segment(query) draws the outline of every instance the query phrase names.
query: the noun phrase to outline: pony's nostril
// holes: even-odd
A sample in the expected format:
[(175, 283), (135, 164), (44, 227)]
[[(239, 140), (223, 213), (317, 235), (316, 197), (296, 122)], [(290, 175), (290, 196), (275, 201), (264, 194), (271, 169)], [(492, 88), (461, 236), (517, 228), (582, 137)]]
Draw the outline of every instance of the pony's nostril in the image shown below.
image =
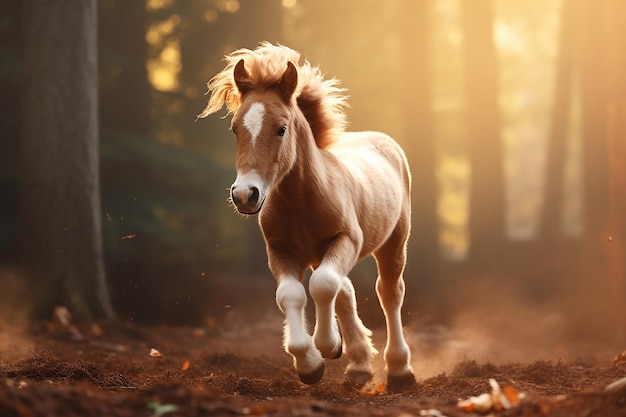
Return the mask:
[(259, 197), (259, 191), (257, 187), (251, 187), (250, 191), (251, 191), (248, 201), (250, 205), (256, 205), (258, 201)]
[(235, 187), (231, 188), (231, 198), (234, 204), (236, 205), (240, 205), (241, 203), (241, 199), (238, 197), (236, 192), (235, 191)]

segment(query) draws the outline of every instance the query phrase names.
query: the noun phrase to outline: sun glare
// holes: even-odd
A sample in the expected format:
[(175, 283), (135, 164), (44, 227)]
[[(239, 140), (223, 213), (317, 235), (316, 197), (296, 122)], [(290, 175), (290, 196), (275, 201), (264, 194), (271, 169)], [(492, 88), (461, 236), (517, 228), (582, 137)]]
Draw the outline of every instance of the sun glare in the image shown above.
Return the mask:
[(180, 86), (179, 79), (179, 75), (182, 68), (180, 46), (180, 40), (176, 37), (172, 36), (182, 20), (179, 15), (173, 14), (168, 18), (157, 23), (152, 24), (146, 33), (146, 41), (155, 52), (150, 59), (147, 60), (146, 65), (149, 80), (154, 89), (161, 91), (173, 92), (179, 90)]
[(146, 8), (148, 11), (157, 10), (173, 6), (174, 0), (147, 0), (146, 3)]
[(182, 68), (181, 60), (180, 47), (178, 40), (171, 40), (162, 49), (159, 55), (155, 58), (147, 61), (148, 78), (153, 87), (157, 90), (171, 92), (178, 91), (180, 87), (179, 79), (179, 75)]
[(218, 8), (223, 11), (230, 13), (234, 13), (238, 12), (240, 8), (240, 4), (239, 1), (235, 0), (220, 0), (218, 3)]

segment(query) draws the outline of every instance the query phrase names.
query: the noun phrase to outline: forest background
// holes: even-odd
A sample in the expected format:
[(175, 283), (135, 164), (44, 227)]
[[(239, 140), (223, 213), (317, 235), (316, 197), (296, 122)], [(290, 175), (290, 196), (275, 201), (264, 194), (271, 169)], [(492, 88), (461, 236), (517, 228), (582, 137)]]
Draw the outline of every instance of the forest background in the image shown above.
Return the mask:
[[(391, 135), (406, 149), (413, 174), (413, 230), (409, 248), (405, 316), (441, 324), (469, 307), (479, 316), (497, 316), (505, 322), (517, 314), (528, 320), (556, 320), (558, 326), (583, 338), (624, 338), (626, 329), (626, 56), (626, 2), (618, 0), (528, 0), (321, 1), (317, 0), (182, 0), (23, 1), (9, 0), (0, 3), (0, 309), (5, 314), (48, 315), (54, 305), (66, 305), (82, 317), (111, 316), (142, 323), (211, 324), (241, 307), (262, 316), (261, 310), (273, 307), (273, 280), (267, 268), (263, 242), (255, 219), (241, 219), (226, 202), (234, 176), (235, 142), (227, 120), (217, 116), (193, 122), (206, 103), (205, 83), (224, 66), (222, 56), (240, 47), (253, 48), (264, 40), (291, 46), (330, 77), (339, 78), (350, 96), (349, 130), (378, 130)], [(59, 89), (68, 110), (54, 115), (71, 123), (81, 117), (80, 104), (63, 84), (84, 71), (61, 53), (44, 53), (68, 39), (93, 39), (93, 90), (85, 93), (96, 102), (95, 171), (69, 162), (83, 159), (82, 148), (68, 145), (63, 135), (45, 137), (46, 97)], [(72, 234), (71, 219), (80, 199), (69, 185), (61, 196), (41, 178), (93, 178), (100, 202), (94, 210), (97, 233), (59, 239)], [(352, 274), (366, 324), (382, 323), (374, 293), (374, 262), (364, 261)], [(93, 4), (93, 22), (79, 29), (60, 25), (37, 31), (51, 16), (86, 12), (78, 4)], [(101, 240), (101, 267), (95, 258), (66, 250), (62, 245), (87, 246)], [(69, 75), (66, 79), (46, 80), (47, 64)], [(97, 264), (93, 273), (73, 271), (81, 263)], [(109, 301), (87, 296), (104, 291)]]

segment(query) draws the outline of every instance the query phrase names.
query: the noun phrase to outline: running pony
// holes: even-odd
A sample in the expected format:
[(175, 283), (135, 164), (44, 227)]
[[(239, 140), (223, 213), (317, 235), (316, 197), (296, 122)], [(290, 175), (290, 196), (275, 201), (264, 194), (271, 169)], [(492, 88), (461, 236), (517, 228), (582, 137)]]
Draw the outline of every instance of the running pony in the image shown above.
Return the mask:
[[(324, 80), (319, 69), (306, 62), (298, 64), (301, 54), (285, 46), (262, 43), (256, 50), (239, 49), (226, 57), (227, 67), (208, 82), (209, 102), (198, 117), (203, 118), (227, 106), (237, 143), (236, 163), (237, 177), (230, 189), (230, 197), (238, 212), (244, 215), (259, 214), (259, 223), (264, 236), (270, 268), (277, 281), (276, 301), (286, 318), (284, 332), (284, 348), (293, 358), (295, 368), (302, 382), (309, 385), (317, 382), (323, 377), (325, 358), (341, 357), (344, 343), (349, 362), (346, 371), (347, 381), (359, 388), (373, 377), (371, 358), (377, 352), (371, 341), (371, 331), (364, 326), (358, 315), (354, 288), (347, 275), (358, 261), (371, 254), (375, 257), (379, 275), (376, 282), (376, 291), (386, 319), (387, 337), (384, 353), (388, 390), (402, 390), (415, 386), (415, 380), (410, 363), (410, 351), (403, 335), (401, 311), (405, 290), (403, 275), (406, 259), (406, 247), (410, 229), (410, 174), (405, 154), (397, 143), (385, 134), (372, 132), (348, 133), (344, 131), (346, 98), (336, 79)], [(306, 294), (303, 277), (309, 267), (313, 270), (309, 280), (309, 292), (315, 304), (315, 327), (311, 336), (305, 318)]]

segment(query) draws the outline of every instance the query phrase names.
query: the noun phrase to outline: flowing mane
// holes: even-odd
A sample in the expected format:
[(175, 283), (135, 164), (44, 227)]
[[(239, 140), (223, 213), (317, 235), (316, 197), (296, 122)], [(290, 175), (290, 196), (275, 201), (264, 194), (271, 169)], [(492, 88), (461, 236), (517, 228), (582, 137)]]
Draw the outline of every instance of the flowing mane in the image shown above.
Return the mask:
[(282, 45), (273, 45), (267, 42), (262, 42), (255, 50), (241, 49), (235, 51), (224, 58), (228, 65), (207, 83), (209, 98), (207, 106), (197, 117), (202, 118), (219, 111), (225, 104), (229, 114), (236, 113), (241, 105), (242, 97), (235, 84), (233, 74), (235, 65), (243, 58), (254, 89), (266, 89), (278, 84), (288, 62), (292, 62), (296, 67), (298, 72), (298, 84), (295, 94), (297, 98), (297, 103), (309, 124), (318, 147), (324, 149), (333, 144), (344, 130), (346, 125), (346, 119), (344, 109), (347, 105), (347, 97), (344, 93), (345, 89), (339, 87), (339, 81), (333, 78), (325, 80), (319, 68), (313, 66), (307, 61), (299, 65), (300, 53)]

